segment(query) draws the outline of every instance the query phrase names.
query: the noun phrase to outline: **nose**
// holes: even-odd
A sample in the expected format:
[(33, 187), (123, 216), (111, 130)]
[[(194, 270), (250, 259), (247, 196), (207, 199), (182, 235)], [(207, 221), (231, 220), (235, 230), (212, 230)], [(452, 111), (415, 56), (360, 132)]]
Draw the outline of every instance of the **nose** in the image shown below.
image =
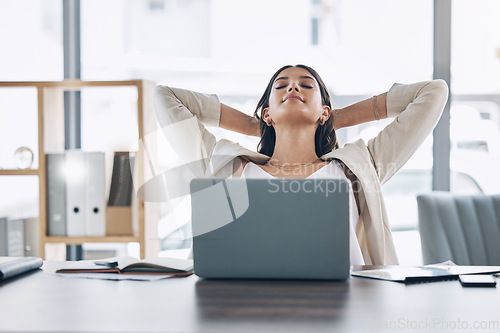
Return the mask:
[(299, 92), (300, 88), (299, 90), (299, 85), (295, 82), (291, 82), (287, 90), (289, 92), (290, 92), (294, 91)]

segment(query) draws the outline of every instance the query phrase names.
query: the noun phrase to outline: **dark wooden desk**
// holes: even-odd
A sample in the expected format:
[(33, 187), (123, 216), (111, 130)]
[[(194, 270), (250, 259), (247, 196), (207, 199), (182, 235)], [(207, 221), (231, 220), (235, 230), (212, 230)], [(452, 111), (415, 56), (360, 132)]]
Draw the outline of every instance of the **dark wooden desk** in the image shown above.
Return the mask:
[(43, 269), (23, 277), (0, 283), (0, 332), (235, 332), (330, 332), (335, 330), (339, 332), (411, 331), (455, 331), (466, 325), (469, 332), (500, 332), (500, 289), (468, 289), (461, 287), (458, 281), (439, 282), (406, 286), (402, 284), (353, 277), (346, 282), (268, 281), (224, 281), (202, 280), (195, 276), (151, 282), (127, 281), (110, 281), (59, 277), (52, 274), (62, 263), (49, 262), (44, 265)]

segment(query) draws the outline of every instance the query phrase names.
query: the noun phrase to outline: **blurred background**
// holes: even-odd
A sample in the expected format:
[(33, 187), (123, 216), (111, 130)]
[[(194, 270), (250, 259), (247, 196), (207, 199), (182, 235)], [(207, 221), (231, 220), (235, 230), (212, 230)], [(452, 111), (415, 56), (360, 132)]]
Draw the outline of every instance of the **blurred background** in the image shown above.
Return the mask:
[[(500, 46), (500, 2), (495, 0), (451, 0), (451, 7), (443, 14), (435, 11), (435, 0), (262, 0), (246, 1), (224, 0), (79, 0), (81, 75), (82, 80), (111, 80), (146, 79), (162, 84), (218, 95), (223, 102), (251, 115), (271, 75), (282, 65), (302, 63), (316, 68), (329, 88), (335, 109), (386, 91), (396, 82), (408, 83), (432, 79), (444, 70), (450, 89), (449, 122), (445, 118), (444, 130), (430, 137), (401, 171), (382, 188), (401, 264), (421, 264), (416, 195), (434, 190), (448, 190), (459, 193), (500, 193)], [(1, 0), (0, 5), (0, 81), (47, 81), (64, 79), (64, 15), (72, 15), (63, 10), (63, 0)], [(85, 150), (127, 150), (138, 140), (133, 108), (138, 96), (126, 87), (82, 90), (81, 148)], [(35, 165), (37, 160), (36, 90), (24, 89), (9, 91), (0, 90), (0, 169), (14, 169), (20, 160), (20, 146), (33, 150)], [(0, 180), (0, 215), (12, 218), (36, 217), (38, 213), (38, 179), (33, 176), (2, 176)], [(162, 217), (155, 227), (161, 242), (161, 252), (190, 247), (190, 240), (185, 237), (190, 213), (186, 199), (162, 204)], [(374, 137), (391, 119), (340, 130), (341, 143)], [(219, 137), (238, 141), (243, 145), (255, 150), (258, 140), (216, 128), (210, 128)], [(87, 251), (107, 251), (111, 244), (86, 244)], [(449, 147), (449, 154), (436, 155), (436, 145)], [(449, 34), (438, 25), (451, 19)], [(164, 160), (171, 161), (178, 158), (166, 149)], [(449, 186), (439, 184), (441, 175), (450, 179)], [(132, 244), (122, 251), (136, 251)]]

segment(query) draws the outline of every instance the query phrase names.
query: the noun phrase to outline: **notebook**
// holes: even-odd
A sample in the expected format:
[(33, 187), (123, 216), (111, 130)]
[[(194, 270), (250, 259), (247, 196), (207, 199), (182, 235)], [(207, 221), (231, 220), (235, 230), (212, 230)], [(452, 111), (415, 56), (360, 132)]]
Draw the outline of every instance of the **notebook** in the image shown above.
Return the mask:
[(314, 279), (341, 280), (349, 277), (349, 187), (347, 181), (336, 179), (194, 179), (191, 183), (191, 193), (194, 269), (194, 273), (202, 278), (247, 279)]
[(417, 266), (396, 266), (377, 269), (360, 270), (351, 272), (352, 276), (391, 281), (408, 284), (439, 281), (446, 280), (457, 280), (460, 275), (483, 274), (491, 274), (500, 272), (500, 266), (469, 266), (434, 264), (435, 265)]

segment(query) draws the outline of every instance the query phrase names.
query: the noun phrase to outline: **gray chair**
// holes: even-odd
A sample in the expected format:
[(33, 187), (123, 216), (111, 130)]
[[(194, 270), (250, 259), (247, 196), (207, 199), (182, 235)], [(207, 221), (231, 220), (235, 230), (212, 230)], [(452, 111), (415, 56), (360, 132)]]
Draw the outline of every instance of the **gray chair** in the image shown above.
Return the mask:
[(466, 265), (500, 265), (500, 195), (454, 195), (447, 192), (434, 192), (417, 196), (419, 224), (424, 265), (451, 260), (457, 264)]

